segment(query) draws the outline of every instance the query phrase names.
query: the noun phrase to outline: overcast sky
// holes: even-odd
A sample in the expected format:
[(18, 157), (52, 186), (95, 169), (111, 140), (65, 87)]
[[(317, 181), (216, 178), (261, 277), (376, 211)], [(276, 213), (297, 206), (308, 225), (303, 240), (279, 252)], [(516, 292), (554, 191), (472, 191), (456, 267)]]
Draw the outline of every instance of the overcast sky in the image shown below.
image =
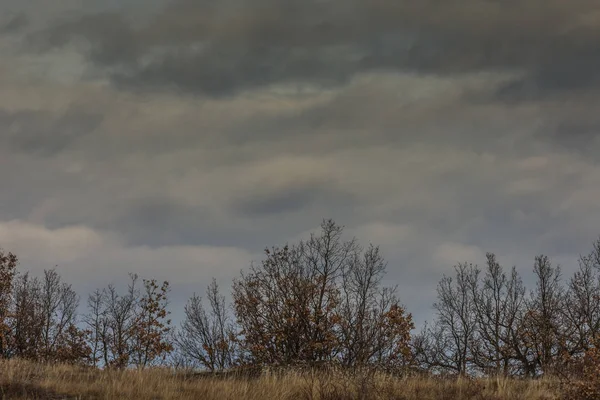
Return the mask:
[(23, 268), (39, 272), (54, 265), (81, 293), (125, 278), (128, 272), (172, 281), (174, 312), (195, 291), (201, 293), (213, 275), (226, 284), (253, 260), (260, 260), (262, 248), (303, 238), (326, 218), (333, 218), (363, 243), (379, 244), (389, 262), (386, 284), (398, 284), (401, 298), (419, 321), (429, 318), (437, 281), (459, 261), (482, 263), (486, 251), (495, 252), (506, 268), (516, 264), (528, 283), (535, 254), (546, 253), (563, 266), (566, 277), (576, 266), (577, 255), (588, 251), (600, 232), (600, 14), (596, 0), (319, 0), (1, 0), (0, 5), (0, 246), (19, 254)]

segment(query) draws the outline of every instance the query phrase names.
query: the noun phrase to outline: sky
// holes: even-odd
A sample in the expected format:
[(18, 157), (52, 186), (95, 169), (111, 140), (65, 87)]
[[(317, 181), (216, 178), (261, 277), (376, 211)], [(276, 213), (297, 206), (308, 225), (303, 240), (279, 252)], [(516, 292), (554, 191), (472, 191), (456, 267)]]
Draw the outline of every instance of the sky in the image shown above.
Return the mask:
[(317, 229), (323, 218), (332, 218), (363, 244), (378, 244), (389, 263), (385, 285), (398, 285), (399, 296), (419, 324), (430, 316), (437, 281), (458, 262), (484, 263), (485, 252), (494, 252), (506, 268), (516, 265), (530, 286), (534, 255), (545, 253), (563, 267), (565, 279), (576, 269), (578, 255), (587, 252), (600, 232), (600, 11), (595, 0), (63, 0), (1, 0), (0, 11), (0, 247), (19, 254), (22, 268), (36, 274), (54, 266), (84, 297), (89, 290), (126, 279), (128, 273), (171, 281), (173, 314), (179, 315), (188, 296), (202, 292), (213, 276), (225, 287), (269, 246), (295, 242)]

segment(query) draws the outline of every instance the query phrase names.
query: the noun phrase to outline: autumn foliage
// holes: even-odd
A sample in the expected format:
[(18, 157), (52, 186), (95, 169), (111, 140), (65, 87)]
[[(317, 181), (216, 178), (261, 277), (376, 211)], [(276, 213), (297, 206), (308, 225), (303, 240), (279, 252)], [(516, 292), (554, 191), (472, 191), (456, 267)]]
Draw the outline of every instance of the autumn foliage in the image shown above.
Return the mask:
[(207, 289), (208, 309), (204, 306), (200, 297), (194, 295), (185, 308), (186, 316), (176, 337), (181, 365), (198, 365), (213, 372), (237, 366), (286, 367), (336, 365), (351, 367), (367, 366), (400, 370), (411, 365), (410, 331), (414, 328), (411, 315), (407, 313), (397, 297), (395, 288), (382, 286), (381, 281), (385, 273), (386, 263), (377, 247), (371, 245), (363, 249), (355, 239), (344, 240), (342, 227), (327, 219), (322, 224), (319, 232), (312, 235), (305, 241), (264, 250), (264, 258), (259, 264), (253, 264), (234, 281), (232, 290), (233, 306), (229, 309), (215, 281)]
[(394, 288), (382, 288), (380, 284), (386, 265), (377, 247), (370, 246), (363, 250), (354, 240), (343, 241), (343, 229), (332, 221), (324, 221), (319, 234), (314, 234), (307, 240), (293, 246), (265, 250), (265, 260), (259, 265), (254, 265), (234, 283), (233, 293), (236, 318), (241, 329), (241, 346), (249, 362), (267, 365), (318, 364), (335, 362), (346, 366), (375, 365), (380, 367), (405, 366), (410, 362), (410, 332), (413, 327), (411, 314), (406, 313), (396, 296)]
[(168, 338), (171, 331), (167, 308), (169, 285), (165, 281), (160, 287), (155, 280), (144, 280), (144, 293), (139, 292), (136, 285), (137, 277), (132, 275), (128, 293), (120, 296), (112, 285), (90, 296), (89, 313), (82, 318), (78, 315), (79, 297), (70, 285), (66, 283), (55, 269), (46, 270), (41, 277), (31, 277), (29, 273), (17, 271), (18, 259), (14, 254), (0, 252), (0, 358), (18, 358), (47, 363), (61, 363), (124, 368), (132, 364), (141, 367), (153, 364), (157, 359), (163, 359), (173, 348)]

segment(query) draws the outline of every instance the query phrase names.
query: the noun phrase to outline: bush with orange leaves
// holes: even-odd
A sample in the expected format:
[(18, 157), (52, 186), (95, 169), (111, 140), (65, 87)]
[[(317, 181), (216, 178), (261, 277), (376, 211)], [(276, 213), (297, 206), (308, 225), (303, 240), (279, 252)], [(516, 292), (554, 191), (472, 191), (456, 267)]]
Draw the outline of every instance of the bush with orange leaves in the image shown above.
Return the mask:
[(600, 338), (594, 339), (594, 346), (587, 350), (582, 358), (573, 361), (569, 376), (565, 383), (566, 400), (595, 400), (600, 399)]
[(234, 283), (233, 291), (235, 315), (240, 328), (240, 344), (248, 362), (263, 365), (285, 365), (337, 363), (347, 367), (366, 366), (388, 368), (408, 365), (410, 358), (410, 332), (414, 327), (411, 315), (407, 313), (398, 300), (395, 288), (383, 288), (380, 284), (386, 269), (386, 263), (376, 246), (360, 247), (355, 239), (343, 240), (343, 228), (330, 220), (324, 220), (319, 233), (298, 244), (265, 250), (266, 259), (260, 264), (253, 266)]
[(167, 318), (170, 313), (167, 309), (168, 301), (168, 294), (170, 290), (169, 282), (165, 281), (160, 285), (155, 279), (143, 279), (144, 293), (139, 302), (139, 308), (133, 332), (132, 362), (140, 369), (153, 364), (157, 361), (163, 361), (168, 353), (172, 352), (173, 346), (169, 339), (172, 330), (171, 325), (171, 320)]

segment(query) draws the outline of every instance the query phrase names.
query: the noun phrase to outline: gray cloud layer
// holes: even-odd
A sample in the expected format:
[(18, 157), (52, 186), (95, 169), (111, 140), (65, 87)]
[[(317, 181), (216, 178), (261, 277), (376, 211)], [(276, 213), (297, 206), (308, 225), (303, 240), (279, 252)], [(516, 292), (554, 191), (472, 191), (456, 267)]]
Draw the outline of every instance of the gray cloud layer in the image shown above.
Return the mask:
[(142, 90), (164, 88), (212, 96), (233, 95), (241, 91), (280, 83), (307, 84), (329, 87), (343, 84), (357, 74), (372, 71), (412, 71), (435, 74), (461, 74), (485, 70), (489, 71), (508, 70), (524, 75), (498, 89), (496, 96), (506, 101), (524, 100), (597, 87), (600, 67), (598, 17), (595, 4), (592, 0), (560, 1), (490, 1), (486, 0), (422, 1), (286, 1), (274, 0), (248, 1), (232, 0), (223, 2), (176, 0), (145, 22), (135, 24), (118, 13), (93, 14), (57, 26), (44, 33), (49, 46), (61, 46), (78, 36), (89, 41), (89, 60), (108, 74), (117, 86)]
[(449, 1), (202, 1), (104, 2), (85, 0), (22, 9), (22, 2), (2, 3), (12, 17), (0, 22), (0, 246), (17, 249), (34, 271), (57, 263), (80, 285), (104, 284), (132, 270), (174, 280), (181, 302), (189, 291), (200, 291), (212, 274), (225, 282), (258, 256), (262, 247), (297, 239), (316, 227), (323, 217), (333, 217), (364, 242), (380, 243), (391, 265), (387, 282), (400, 284), (402, 298), (415, 313), (426, 317), (438, 278), (456, 261), (481, 261), (486, 250), (496, 251), (507, 266), (517, 264), (527, 272), (536, 253), (546, 252), (565, 264), (567, 271), (600, 231), (599, 117), (600, 15), (593, 0)]
[(8, 34), (15, 33), (21, 30), (28, 25), (28, 16), (24, 13), (17, 13), (19, 14), (12, 15), (8, 18), (4, 20), (0, 20), (0, 34)]

